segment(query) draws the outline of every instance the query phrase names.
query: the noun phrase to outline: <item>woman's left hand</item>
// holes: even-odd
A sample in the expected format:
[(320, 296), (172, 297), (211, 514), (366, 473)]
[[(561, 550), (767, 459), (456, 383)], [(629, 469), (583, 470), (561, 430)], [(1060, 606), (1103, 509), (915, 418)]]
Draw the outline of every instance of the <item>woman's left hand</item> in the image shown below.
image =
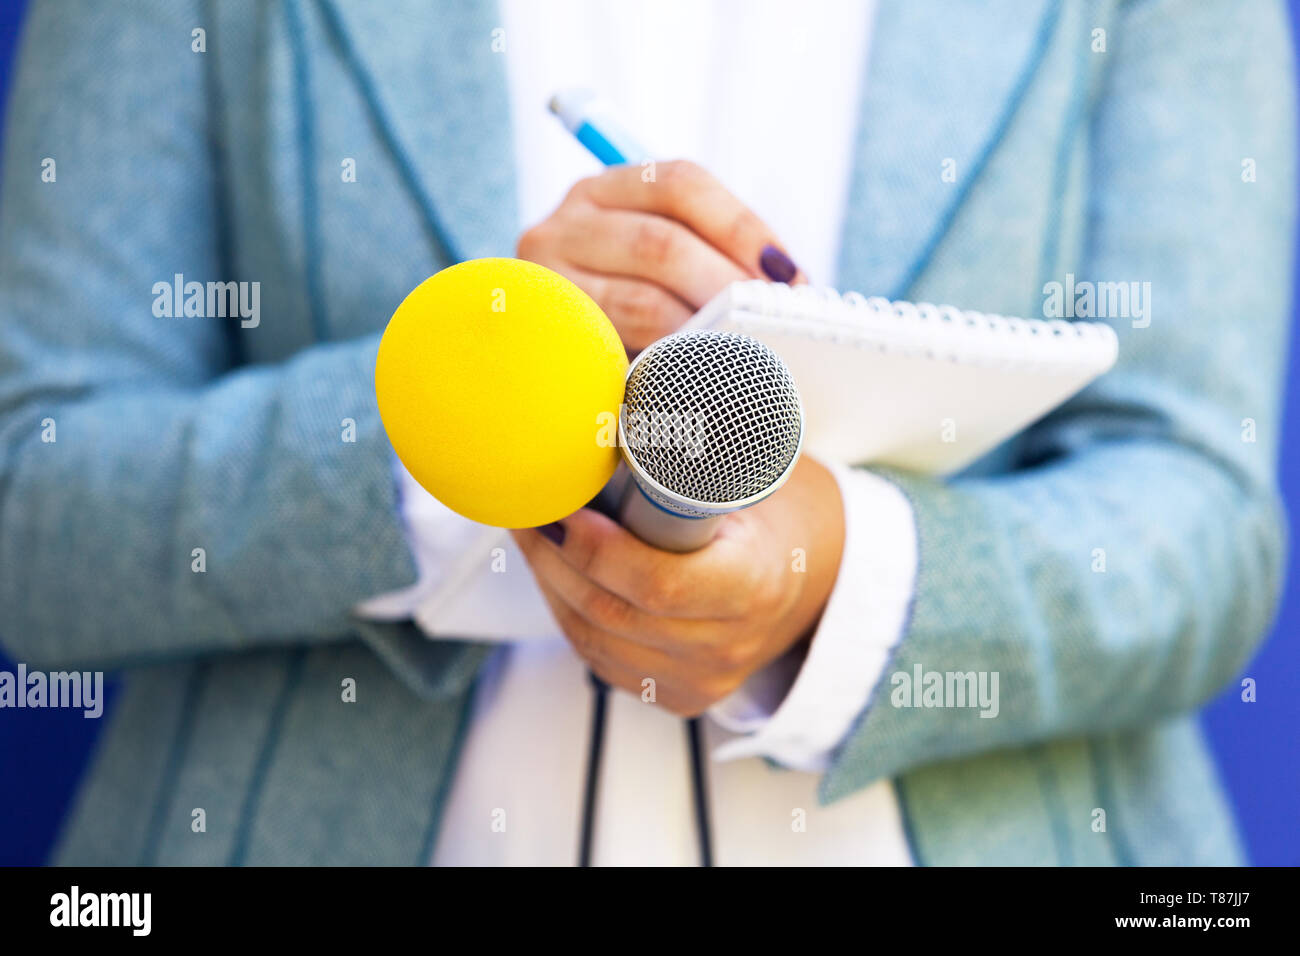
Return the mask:
[(680, 555), (655, 549), (600, 513), (585, 508), (548, 528), (513, 531), (557, 620), (573, 647), (606, 683), (641, 695), (652, 678), (656, 701), (682, 716), (696, 716), (740, 686), (748, 677), (812, 634), (837, 578), (844, 538), (844, 515), (836, 480), (822, 465), (805, 455), (784, 487), (756, 506), (725, 516), (716, 538), (702, 550)]

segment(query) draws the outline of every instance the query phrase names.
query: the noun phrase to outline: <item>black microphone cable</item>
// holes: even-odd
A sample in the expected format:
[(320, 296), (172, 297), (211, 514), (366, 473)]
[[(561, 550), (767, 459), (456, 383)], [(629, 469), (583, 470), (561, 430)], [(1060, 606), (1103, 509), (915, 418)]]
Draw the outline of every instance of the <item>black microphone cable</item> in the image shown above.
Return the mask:
[(597, 799), (609, 686), (592, 672), (588, 670), (588, 678), (593, 688), (593, 706), (583, 799), (579, 852), (579, 867), (590, 867), (593, 841), (595, 808)]
[[(588, 670), (588, 678), (593, 687), (593, 704), (582, 812), (579, 851), (579, 867), (590, 867), (594, 833), (594, 820), (598, 797), (598, 784), (602, 759), (609, 685)], [(694, 814), (700, 862), (703, 867), (712, 867), (712, 845), (706, 775), (700, 717), (684, 720), (690, 753)]]
[(701, 866), (712, 867), (712, 845), (707, 786), (706, 766), (703, 751), (701, 717), (692, 717), (684, 721), (689, 742), (696, 828)]

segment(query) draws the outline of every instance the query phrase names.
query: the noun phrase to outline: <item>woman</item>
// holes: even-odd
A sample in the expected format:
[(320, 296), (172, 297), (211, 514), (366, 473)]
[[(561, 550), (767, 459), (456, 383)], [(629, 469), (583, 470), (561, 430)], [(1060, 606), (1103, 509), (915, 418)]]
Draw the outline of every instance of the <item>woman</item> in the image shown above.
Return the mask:
[[(605, 778), (596, 862), (695, 862), (684, 770), (652, 742), (681, 713), (708, 712), (736, 736), (711, 770), (720, 862), (1207, 863), (1240, 859), (1232, 824), (1191, 711), (1235, 675), (1266, 628), (1279, 590), (1282, 520), (1272, 479), (1292, 225), (1292, 67), (1281, 8), (1220, 3), (848, 4), (822, 10), (658, 5), (641, 19), (584, 6), (283, 3), (260, 6), (141, 4), (124, 11), (36, 4), (29, 14), (7, 131), (0, 233), (0, 600), (6, 649), (32, 666), (124, 668), (125, 685), (58, 855), (71, 863), (552, 862), (574, 845), (587, 703), (570, 682), (587, 666), (628, 691), (653, 672), (662, 705), (624, 741), (654, 772)], [(393, 475), (371, 383), (377, 335), (404, 293), (440, 266), (515, 250), (571, 277), (603, 306), (631, 350), (674, 328), (731, 278), (765, 275), (1009, 314), (1042, 315), (1044, 285), (1067, 277), (1152, 283), (1150, 315), (1114, 319), (1122, 358), (1112, 374), (966, 472), (947, 481), (806, 462), (789, 488), (734, 520), (733, 546), (671, 561), (585, 509), (553, 529), (515, 533), (532, 577), (507, 553), (505, 583), (490, 581), (481, 528), (450, 520)], [(628, 103), (632, 121), (707, 165), (675, 164), (574, 173), (577, 150), (540, 110), (576, 61)], [(999, 716), (892, 706), (879, 681), (914, 668), (1000, 675)], [(259, 282), (259, 317), (153, 314), (154, 285), (184, 280)], [(510, 592), (520, 613), (497, 626), (491, 601), (437, 602), (439, 593)], [(536, 626), (542, 639), (502, 651), (452, 637), (522, 635)], [(772, 569), (806, 541), (812, 571), (799, 581)], [(565, 706), (512, 689), (540, 674)], [(663, 799), (646, 799), (646, 775), (670, 780)], [(546, 639), (558, 626), (577, 653)]]

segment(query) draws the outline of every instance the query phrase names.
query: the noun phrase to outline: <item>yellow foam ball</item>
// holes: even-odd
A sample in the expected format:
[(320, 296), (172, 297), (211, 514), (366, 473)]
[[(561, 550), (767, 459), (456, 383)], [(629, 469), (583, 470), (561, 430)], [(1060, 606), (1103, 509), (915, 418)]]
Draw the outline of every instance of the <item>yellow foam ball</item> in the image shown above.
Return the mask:
[(569, 280), (535, 263), (505, 258), (485, 258), (456, 264), (423, 281), (397, 308), (382, 337), (374, 374), (379, 413), (395, 452), (417, 482), (449, 508), (480, 523), (509, 528), (533, 527), (562, 518), (589, 502), (613, 474), (619, 460), (612, 426), (624, 394), (627, 358), (615, 329), (593, 300)]

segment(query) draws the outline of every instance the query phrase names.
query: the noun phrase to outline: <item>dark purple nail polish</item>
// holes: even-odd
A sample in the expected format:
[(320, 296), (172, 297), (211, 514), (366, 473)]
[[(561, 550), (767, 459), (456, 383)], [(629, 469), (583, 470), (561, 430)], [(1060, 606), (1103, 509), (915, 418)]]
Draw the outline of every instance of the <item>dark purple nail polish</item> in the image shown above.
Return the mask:
[(763, 249), (760, 256), (760, 265), (763, 272), (773, 281), (787, 283), (794, 279), (798, 271), (797, 267), (787, 254), (774, 245), (768, 244)]
[(562, 546), (566, 535), (566, 531), (562, 523), (558, 522), (555, 522), (539, 527), (540, 533), (557, 546)]

